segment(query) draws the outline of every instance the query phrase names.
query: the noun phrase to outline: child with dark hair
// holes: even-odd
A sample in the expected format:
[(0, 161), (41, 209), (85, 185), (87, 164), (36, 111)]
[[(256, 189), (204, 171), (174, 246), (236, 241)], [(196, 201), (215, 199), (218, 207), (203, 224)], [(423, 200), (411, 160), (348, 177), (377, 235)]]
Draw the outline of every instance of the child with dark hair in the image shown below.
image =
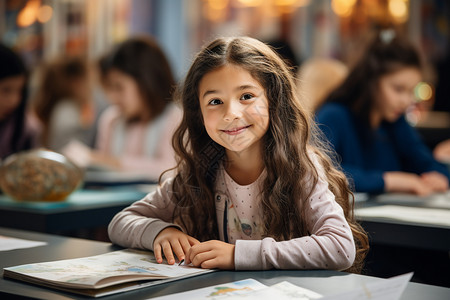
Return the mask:
[(37, 140), (37, 133), (27, 117), (27, 84), (28, 76), (27, 71), (23, 62), (19, 55), (14, 52), (9, 48), (0, 44), (0, 159), (4, 159), (9, 155), (24, 150), (28, 150), (36, 146)]
[(90, 73), (88, 62), (83, 57), (58, 57), (44, 63), (39, 74), (39, 81), (35, 97), (33, 103), (33, 109), (35, 114), (41, 123), (42, 129), (41, 143), (45, 147), (58, 152), (62, 151), (71, 141), (75, 140), (89, 146), (94, 146), (96, 130), (96, 124), (100, 109), (96, 104), (93, 97), (93, 92), (90, 81)]
[(100, 118), (95, 150), (90, 150), (80, 147), (69, 149), (65, 152), (76, 161), (85, 158), (80, 164), (100, 166), (111, 170), (138, 173), (151, 180), (157, 180), (163, 171), (176, 165), (175, 156), (171, 143), (173, 133), (181, 117), (181, 111), (172, 103), (172, 93), (175, 86), (175, 81), (168, 61), (163, 51), (153, 38), (145, 36), (131, 38), (119, 44), (100, 59), (98, 67), (100, 72), (100, 78), (106, 97), (113, 103), (102, 114)]
[(346, 79), (331, 95), (317, 113), (317, 121), (338, 155), (345, 173), (353, 180), (356, 192), (379, 193), (384, 192), (405, 192), (421, 195), (427, 195), (434, 192), (445, 192), (449, 186), (449, 175), (447, 169), (433, 158), (431, 151), (420, 139), (418, 133), (406, 122), (405, 113), (408, 107), (414, 104), (414, 88), (421, 80), (422, 63), (418, 52), (413, 45), (390, 30), (384, 30), (371, 43), (363, 56), (350, 72)]

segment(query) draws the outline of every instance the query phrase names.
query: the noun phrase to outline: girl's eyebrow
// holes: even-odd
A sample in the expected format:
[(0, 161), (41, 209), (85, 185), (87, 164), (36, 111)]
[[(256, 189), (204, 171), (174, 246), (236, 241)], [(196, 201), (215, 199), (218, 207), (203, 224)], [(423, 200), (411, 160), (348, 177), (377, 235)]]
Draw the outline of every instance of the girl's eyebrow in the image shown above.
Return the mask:
[[(254, 85), (248, 84), (240, 86), (236, 88), (235, 87), (235, 91), (239, 91), (247, 89), (258, 89), (258, 87)], [(202, 98), (204, 98), (208, 95), (211, 94), (220, 93), (220, 91), (218, 90), (208, 90), (203, 94)]]
[(210, 90), (206, 91), (203, 95), (202, 98), (205, 98), (207, 95), (212, 94), (218, 93), (218, 91), (216, 90)]

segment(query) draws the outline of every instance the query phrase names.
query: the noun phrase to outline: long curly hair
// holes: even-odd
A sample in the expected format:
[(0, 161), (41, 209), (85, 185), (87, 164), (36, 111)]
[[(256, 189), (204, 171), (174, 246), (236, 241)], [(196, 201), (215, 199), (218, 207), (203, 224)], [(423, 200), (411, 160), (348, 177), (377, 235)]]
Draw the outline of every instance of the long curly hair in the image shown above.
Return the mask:
[[(334, 165), (324, 150), (322, 139), (318, 138), (314, 124), (298, 98), (292, 73), (276, 53), (267, 45), (257, 40), (246, 37), (219, 38), (208, 45), (198, 54), (186, 76), (184, 84), (177, 91), (176, 98), (181, 101), (184, 112), (183, 118), (173, 137), (173, 145), (178, 157), (177, 172), (173, 186), (173, 198), (176, 205), (173, 218), (179, 224), (190, 234), (202, 240), (217, 239), (218, 235), (214, 196), (214, 187), (218, 168), (221, 163), (226, 163), (225, 150), (209, 137), (204, 126), (199, 101), (199, 83), (204, 75), (226, 64), (238, 65), (248, 71), (264, 88), (269, 104), (269, 128), (263, 139), (264, 154), (263, 161), (268, 174), (263, 184), (262, 197), (264, 236), (280, 240), (287, 240), (309, 234), (304, 220), (306, 212), (302, 207), (311, 194), (318, 180), (318, 173), (308, 153), (315, 153), (324, 169), (331, 190), (334, 194), (337, 202), (342, 206), (347, 220), (351, 227), (357, 248), (357, 259), (349, 271), (360, 272), (368, 247), (367, 235), (354, 218), (353, 211), (354, 200), (346, 178)], [(297, 202), (301, 199), (300, 208)], [(197, 226), (203, 223), (207, 226)]]

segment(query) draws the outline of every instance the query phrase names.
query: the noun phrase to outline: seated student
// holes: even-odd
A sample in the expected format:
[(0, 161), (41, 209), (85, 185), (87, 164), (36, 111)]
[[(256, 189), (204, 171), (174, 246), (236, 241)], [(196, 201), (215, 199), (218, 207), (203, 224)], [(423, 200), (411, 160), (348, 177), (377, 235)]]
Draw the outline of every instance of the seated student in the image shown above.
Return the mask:
[(385, 192), (406, 192), (424, 196), (434, 192), (443, 192), (449, 188), (449, 175), (447, 169), (433, 158), (431, 151), (423, 143), (414, 129), (406, 122), (404, 114), (407, 108), (414, 103), (414, 88), (421, 80), (421, 61), (418, 53), (412, 45), (398, 36), (392, 31), (382, 31), (373, 41), (362, 58), (351, 71), (347, 78), (331, 95), (317, 113), (317, 120), (322, 130), (339, 156), (344, 172), (353, 180), (356, 192), (380, 193)]
[(19, 151), (31, 149), (37, 145), (37, 132), (27, 115), (27, 85), (28, 75), (24, 64), (21, 58), (9, 48), (0, 44), (0, 161), (10, 155)]
[(178, 157), (177, 175), (163, 182), (157, 190), (115, 215), (108, 228), (110, 239), (119, 245), (153, 250), (159, 264), (164, 254), (169, 264), (174, 264), (176, 259), (204, 268), (247, 270), (280, 269), (330, 269), (360, 271), (368, 245), (367, 236), (355, 220), (353, 212), (353, 199), (345, 176), (335, 168), (312, 136), (310, 115), (301, 105), (296, 93), (293, 75), (278, 55), (264, 43), (251, 38), (218, 38), (200, 51), (193, 63), (179, 92), (185, 114), (172, 140)]
[[(171, 142), (172, 135), (181, 117), (181, 111), (172, 103), (171, 96), (175, 83), (167, 58), (155, 40), (149, 37), (134, 37), (120, 44), (100, 60), (100, 69), (102, 81), (106, 96), (113, 104), (104, 111), (100, 118), (96, 146), (95, 150), (82, 149), (79, 145), (75, 147), (66, 149), (65, 153), (80, 164), (100, 166), (109, 169), (132, 172), (142, 174), (151, 179), (156, 180), (164, 170), (175, 166), (176, 162)], [(86, 160), (80, 162), (80, 157)]]
[(42, 126), (42, 145), (51, 150), (61, 152), (73, 139), (92, 147), (95, 140), (96, 123), (100, 109), (93, 100), (93, 92), (90, 83), (90, 76), (87, 62), (82, 57), (67, 57), (63, 56), (47, 62), (43, 64), (40, 74), (36, 95), (33, 102), (33, 109)]

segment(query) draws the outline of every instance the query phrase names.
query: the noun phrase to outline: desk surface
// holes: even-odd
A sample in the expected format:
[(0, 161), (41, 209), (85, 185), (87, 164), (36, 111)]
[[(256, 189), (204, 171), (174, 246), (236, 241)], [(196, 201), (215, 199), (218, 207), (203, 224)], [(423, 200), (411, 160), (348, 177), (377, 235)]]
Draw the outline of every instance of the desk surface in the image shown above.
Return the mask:
[[(364, 282), (383, 280), (379, 278), (334, 271), (321, 270), (303, 271), (294, 271), (273, 270), (269, 271), (220, 271), (177, 281), (149, 287), (138, 290), (105, 297), (100, 299), (144, 299), (230, 282), (249, 278), (253, 278), (267, 285), (271, 285), (283, 281), (288, 281), (299, 286), (315, 291), (324, 295), (330, 295), (342, 291), (350, 290)], [(0, 266), (2, 268), (22, 264), (81, 257), (95, 255), (119, 249), (108, 243), (98, 242), (79, 239), (60, 237), (52, 235), (0, 228), (1, 235), (40, 241), (47, 241), (47, 245), (33, 248), (5, 251), (1, 253)], [(42, 299), (88, 299), (85, 297), (79, 296), (11, 280), (0, 278), (0, 298), (11, 294)], [(410, 282), (400, 299), (408, 299), (450, 299), (450, 289), (434, 286), (419, 284)]]
[(0, 195), (0, 226), (12, 228), (36, 231), (48, 233), (61, 233), (67, 231), (98, 227), (107, 226), (113, 216), (119, 211), (145, 196), (148, 191), (157, 188), (154, 184), (144, 190), (134, 187), (130, 187), (112, 188), (100, 190), (80, 190), (75, 192), (64, 201), (60, 202), (23, 202), (15, 201), (4, 195)]
[(432, 219), (428, 223), (424, 218), (424, 222), (410, 221), (403, 219), (388, 218), (381, 216), (362, 217), (358, 216), (358, 208), (380, 207), (386, 205), (395, 205), (425, 210), (423, 211), (425, 216), (428, 209), (436, 209), (450, 211), (450, 193), (440, 195), (435, 195), (423, 198), (410, 195), (396, 194), (372, 196), (364, 200), (356, 203), (356, 216), (368, 233), (372, 244), (380, 244), (394, 246), (409, 247), (429, 250), (450, 251), (450, 226), (441, 224), (433, 224)]

